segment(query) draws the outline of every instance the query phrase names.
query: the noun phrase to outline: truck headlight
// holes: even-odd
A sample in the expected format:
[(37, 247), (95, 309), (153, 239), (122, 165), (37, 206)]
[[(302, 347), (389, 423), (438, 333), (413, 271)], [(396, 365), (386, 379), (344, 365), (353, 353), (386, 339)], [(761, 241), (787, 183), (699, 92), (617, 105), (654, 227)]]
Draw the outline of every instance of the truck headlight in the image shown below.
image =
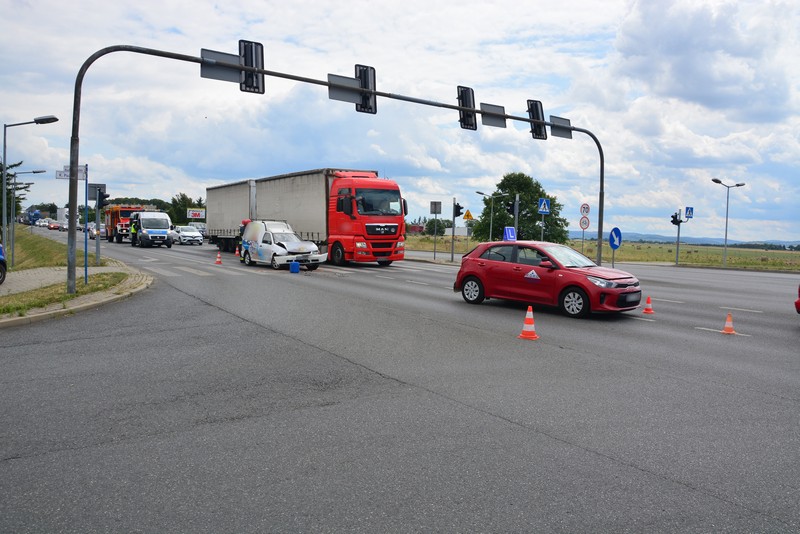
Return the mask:
[(397, 249), (404, 249), (405, 242), (403, 241), (399, 241), (396, 246)]
[(366, 249), (367, 247), (367, 243), (364, 241), (356, 241), (355, 243), (355, 247), (358, 248)]

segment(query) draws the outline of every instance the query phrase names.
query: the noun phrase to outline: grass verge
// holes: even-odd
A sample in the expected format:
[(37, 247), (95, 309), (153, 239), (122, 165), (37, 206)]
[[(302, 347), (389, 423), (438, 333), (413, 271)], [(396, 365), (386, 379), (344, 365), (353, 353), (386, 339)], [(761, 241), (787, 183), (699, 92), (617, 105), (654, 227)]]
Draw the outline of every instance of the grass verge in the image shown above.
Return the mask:
[(67, 294), (63, 283), (56, 284), (21, 293), (17, 293), (0, 297), (0, 315), (10, 315), (23, 316), (32, 309), (44, 308), (54, 304), (63, 303), (78, 297), (92, 293), (109, 289), (117, 285), (127, 278), (128, 274), (123, 272), (114, 272), (110, 273), (101, 273), (90, 275), (86, 284), (76, 284), (76, 294)]

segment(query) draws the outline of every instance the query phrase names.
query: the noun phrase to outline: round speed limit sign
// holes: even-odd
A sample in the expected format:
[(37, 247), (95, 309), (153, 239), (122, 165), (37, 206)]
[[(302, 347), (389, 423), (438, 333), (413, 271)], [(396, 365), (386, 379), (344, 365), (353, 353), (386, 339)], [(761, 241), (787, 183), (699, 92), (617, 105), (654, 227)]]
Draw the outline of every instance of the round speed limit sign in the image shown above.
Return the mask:
[(580, 208), (580, 211), (581, 215), (585, 216), (589, 214), (590, 212), (590, 208), (589, 204), (585, 203), (583, 203)]
[(590, 223), (589, 218), (585, 216), (582, 216), (580, 220), (580, 226), (582, 230), (586, 230), (589, 227)]

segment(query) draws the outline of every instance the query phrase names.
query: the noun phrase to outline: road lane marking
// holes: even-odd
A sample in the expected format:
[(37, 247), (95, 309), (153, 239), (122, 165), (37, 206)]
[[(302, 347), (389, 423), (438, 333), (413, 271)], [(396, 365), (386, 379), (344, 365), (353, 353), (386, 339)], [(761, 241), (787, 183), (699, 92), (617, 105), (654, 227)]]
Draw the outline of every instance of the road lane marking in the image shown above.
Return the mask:
[(213, 273), (203, 271), (189, 267), (181, 266), (177, 266), (174, 268), (199, 276), (213, 276)]
[[(717, 329), (706, 328), (702, 327), (694, 327), (695, 329), (712, 332), (721, 333), (722, 333), (722, 331)], [(734, 332), (733, 336), (734, 335), (746, 337), (752, 337), (751, 335), (739, 333), (740, 332)], [(726, 334), (729, 335), (731, 334)]]
[(720, 309), (727, 310), (739, 311), (753, 313), (764, 313), (763, 311), (759, 310), (746, 309), (740, 308), (728, 307), (720, 306)]
[(685, 302), (683, 301), (672, 300), (668, 299), (658, 298), (651, 298), (651, 300), (655, 301), (672, 303), (681, 304), (685, 304)]
[(172, 277), (181, 276), (180, 274), (150, 266), (144, 266), (144, 268), (155, 273), (165, 277)]

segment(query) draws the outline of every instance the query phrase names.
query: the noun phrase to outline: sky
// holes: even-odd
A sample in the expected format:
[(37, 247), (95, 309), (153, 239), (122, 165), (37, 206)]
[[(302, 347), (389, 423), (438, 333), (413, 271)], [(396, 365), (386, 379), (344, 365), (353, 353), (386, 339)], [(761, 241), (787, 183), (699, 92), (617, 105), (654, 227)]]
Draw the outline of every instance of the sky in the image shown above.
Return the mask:
[[(77, 74), (91, 56), (108, 46), (127, 45), (199, 58), (202, 48), (237, 55), (240, 38), (263, 43), (265, 70), (325, 82), (329, 73), (353, 78), (356, 63), (376, 68), (377, 91), (456, 106), (458, 85), (474, 88), (475, 102), (503, 106), (507, 115), (527, 118), (527, 99), (541, 100), (545, 115), (563, 117), (597, 137), (604, 153), (604, 229), (675, 236), (670, 214), (692, 206), (694, 218), (681, 226), (681, 237), (722, 237), (728, 208), (728, 239), (737, 241), (800, 240), (800, 60), (800, 4), (795, 0), (697, 0), (449, 1), (321, 0), (209, 2), (202, 0), (140, 0), (135, 2), (28, 0), (0, 0), (3, 28), (0, 37), (0, 114), (5, 125), (56, 115), (59, 123), (5, 128), (8, 162), (24, 162), (19, 171), (45, 169), (47, 173), (20, 175), (18, 181), (33, 182), (25, 204), (68, 203), (68, 181), (54, 177), (69, 161)], [(576, 131), (571, 139), (533, 140), (528, 122), (507, 121), (506, 129), (479, 124), (475, 131), (460, 128), (456, 110), (378, 97), (376, 114), (357, 113), (353, 104), (329, 99), (326, 86), (267, 75), (265, 95), (242, 93), (236, 83), (201, 78), (198, 64), (122, 50), (104, 55), (89, 64), (81, 89), (79, 163), (88, 165), (90, 183), (104, 183), (111, 197), (171, 198), (181, 193), (205, 199), (207, 187), (245, 179), (327, 167), (375, 170), (398, 183), (409, 206), (409, 221), (430, 215), (430, 202), (440, 201), (447, 215), (454, 199), (478, 218), (485, 202), (475, 191), (491, 193), (506, 173), (525, 172), (560, 202), (570, 230), (580, 230), (581, 204), (590, 205), (588, 235), (596, 232), (600, 183), (600, 152), (590, 136)], [(745, 185), (728, 190), (712, 180)]]

